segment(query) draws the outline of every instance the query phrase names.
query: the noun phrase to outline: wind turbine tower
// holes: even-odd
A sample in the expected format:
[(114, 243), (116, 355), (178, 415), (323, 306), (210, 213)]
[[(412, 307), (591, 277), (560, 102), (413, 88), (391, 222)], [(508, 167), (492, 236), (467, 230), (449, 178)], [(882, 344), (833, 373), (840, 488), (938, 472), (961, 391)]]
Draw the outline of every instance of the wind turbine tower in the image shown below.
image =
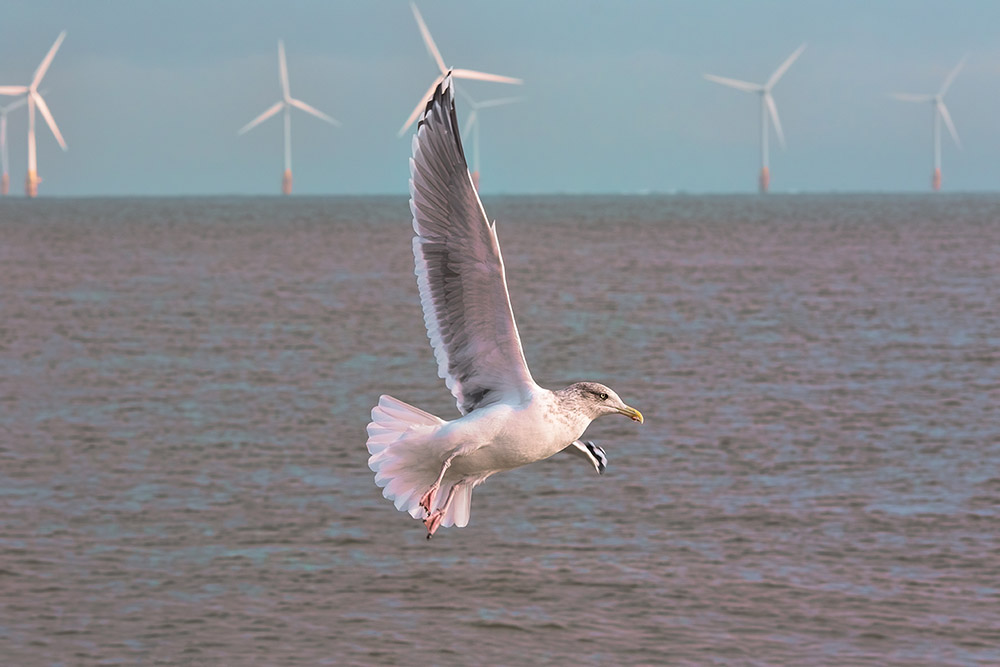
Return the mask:
[(0, 196), (5, 196), (9, 194), (9, 154), (7, 142), (7, 116), (9, 112), (27, 104), (28, 98), (26, 95), (15, 101), (0, 108), (0, 168), (2, 168), (2, 175), (0, 175)]
[(758, 94), (760, 98), (760, 107), (761, 129), (760, 139), (761, 153), (761, 167), (759, 177), (759, 189), (761, 193), (766, 193), (769, 188), (770, 179), (769, 162), (768, 117), (772, 121), (780, 144), (784, 149), (785, 141), (775, 102), (771, 93), (774, 86), (806, 48), (806, 44), (802, 44), (799, 48), (788, 57), (771, 75), (765, 84), (759, 84), (708, 74), (703, 75), (707, 80), (744, 91)]
[(335, 126), (341, 126), (340, 122), (315, 108), (297, 99), (291, 97), (289, 83), (287, 66), (283, 42), (278, 40), (279, 72), (283, 98), (238, 131), (238, 135), (242, 135), (280, 111), (284, 111), (284, 169), (282, 181), (282, 193), (289, 196), (292, 191), (291, 132), (291, 108), (295, 107)]
[(458, 87), (458, 92), (463, 96), (469, 105), (471, 110), (467, 118), (466, 124), (462, 136), (472, 136), (473, 169), (471, 175), (475, 189), (479, 189), (480, 166), (479, 155), (479, 126), (479, 110), (520, 102), (522, 98), (504, 98), (492, 99), (478, 102), (462, 89)]
[(944, 96), (965, 64), (967, 57), (966, 55), (947, 76), (937, 94), (924, 94), (892, 93), (895, 98), (902, 101), (921, 103), (931, 103), (933, 110), (933, 160), (932, 187), (935, 192), (940, 190), (942, 180), (941, 163), (942, 144), (941, 139), (941, 125), (943, 120), (957, 147), (961, 148), (961, 144), (955, 127), (949, 112), (944, 102)]
[(32, 198), (37, 196), (38, 185), (41, 180), (38, 176), (37, 169), (35, 126), (35, 110), (38, 109), (63, 150), (67, 150), (67, 146), (44, 99), (37, 89), (40, 84), (66, 35), (65, 29), (58, 37), (36, 70), (29, 85), (25, 86), (6, 86), (0, 87), (0, 94), (11, 95), (26, 94), (28, 109), (28, 170), (25, 183), (25, 192), (27, 196)]

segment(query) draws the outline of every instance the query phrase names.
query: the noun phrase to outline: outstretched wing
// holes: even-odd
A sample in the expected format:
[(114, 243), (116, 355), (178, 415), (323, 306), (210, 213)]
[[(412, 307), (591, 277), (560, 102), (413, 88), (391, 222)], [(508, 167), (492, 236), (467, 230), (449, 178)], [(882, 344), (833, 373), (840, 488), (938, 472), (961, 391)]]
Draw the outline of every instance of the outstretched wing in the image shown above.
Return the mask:
[(461, 143), (455, 109), (453, 81), (449, 73), (436, 89), (420, 119), (412, 147), (410, 191), (410, 205), (413, 217), (415, 269), (427, 330), (438, 364), (439, 373), (454, 396), (463, 415), (478, 407), (502, 401), (518, 402), (536, 386), (527, 367), (510, 304), (502, 258), (495, 227), (488, 220), (471, 179)]

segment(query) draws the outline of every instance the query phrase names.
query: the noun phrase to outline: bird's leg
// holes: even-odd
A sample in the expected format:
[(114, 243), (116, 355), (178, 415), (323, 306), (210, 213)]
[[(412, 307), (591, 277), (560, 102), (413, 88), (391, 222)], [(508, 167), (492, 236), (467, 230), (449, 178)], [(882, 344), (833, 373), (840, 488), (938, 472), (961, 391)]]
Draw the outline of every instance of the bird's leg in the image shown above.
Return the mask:
[(419, 503), (429, 515), (431, 513), (438, 490), (448, 469), (455, 454), (451, 454), (444, 462), (440, 473), (437, 479), (428, 490), (421, 498)]
[(453, 485), (449, 491), (443, 506), (430, 515), (424, 520), (424, 524), (428, 531), (427, 540), (431, 538), (440, 525), (452, 502), (457, 489), (463, 482), (458, 482)]

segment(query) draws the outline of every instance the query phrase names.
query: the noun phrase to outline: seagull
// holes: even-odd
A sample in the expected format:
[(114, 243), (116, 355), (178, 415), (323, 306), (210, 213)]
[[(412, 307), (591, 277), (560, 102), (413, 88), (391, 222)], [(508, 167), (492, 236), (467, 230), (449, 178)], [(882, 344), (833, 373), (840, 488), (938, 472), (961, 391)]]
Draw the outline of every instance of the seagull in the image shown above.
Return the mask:
[(461, 417), (448, 421), (387, 395), (382, 394), (367, 426), (369, 462), (376, 484), (397, 509), (423, 521), (429, 540), (440, 526), (466, 527), (470, 518), (472, 490), (492, 475), (540, 461), (564, 450), (584, 457), (601, 473), (607, 460), (601, 447), (579, 440), (594, 418), (618, 413), (642, 424), (643, 414), (626, 404), (611, 388), (596, 382), (579, 382), (553, 392), (535, 383), (527, 366), (512, 311), (495, 221), (490, 223), (472, 181), (461, 142), (455, 108), (453, 79), (450, 72), (436, 89), (418, 123), (410, 163), (410, 206), (413, 218), (415, 270), (426, 327), (442, 379), (455, 397)]

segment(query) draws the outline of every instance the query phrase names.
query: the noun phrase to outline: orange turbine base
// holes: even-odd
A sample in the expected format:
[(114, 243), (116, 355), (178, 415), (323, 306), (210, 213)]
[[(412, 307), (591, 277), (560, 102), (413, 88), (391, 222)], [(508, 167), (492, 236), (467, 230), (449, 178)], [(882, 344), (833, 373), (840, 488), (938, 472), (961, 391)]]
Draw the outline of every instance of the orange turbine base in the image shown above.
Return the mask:
[(769, 188), (770, 176), (768, 167), (762, 167), (760, 172), (759, 181), (759, 191), (762, 193), (767, 193)]
[(932, 178), (932, 187), (934, 191), (939, 191), (941, 187), (941, 171), (938, 167), (934, 171)]
[(291, 170), (285, 170), (283, 174), (282, 185), (282, 193), (285, 195), (290, 195), (292, 192), (292, 174)]
[(9, 174), (4, 173), (0, 179), (0, 195), (5, 196), (9, 194)]
[(478, 193), (479, 187), (479, 179), (480, 175), (478, 171), (471, 172), (471, 177), (474, 187)]
[(26, 177), (25, 184), (25, 193), (27, 197), (32, 198), (37, 196), (39, 179), (35, 171), (29, 171)]

